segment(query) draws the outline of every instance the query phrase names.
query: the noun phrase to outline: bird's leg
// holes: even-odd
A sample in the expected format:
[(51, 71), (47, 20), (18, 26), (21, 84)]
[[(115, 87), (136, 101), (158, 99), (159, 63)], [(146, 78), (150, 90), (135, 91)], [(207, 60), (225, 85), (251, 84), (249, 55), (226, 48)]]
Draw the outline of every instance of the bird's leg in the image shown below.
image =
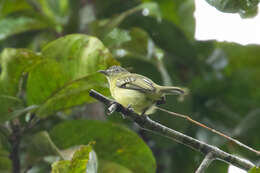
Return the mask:
[[(155, 101), (154, 104), (154, 105), (158, 106), (157, 105), (165, 104), (166, 102), (166, 96), (162, 96), (160, 99), (160, 100)], [(150, 110), (148, 109), (152, 107), (150, 106), (146, 108), (145, 108), (141, 115), (142, 116), (147, 116), (144, 114), (148, 111), (146, 110)]]
[(134, 109), (133, 109), (131, 104), (128, 104), (127, 109), (131, 111), (134, 111)]
[(147, 116), (145, 115), (146, 111), (151, 107), (146, 107), (148, 108), (145, 108), (141, 115), (142, 116)]
[(163, 96), (159, 99), (161, 100), (156, 101), (156, 103), (155, 103), (157, 106), (163, 104), (167, 103), (166, 102), (166, 98), (167, 97)]
[[(127, 107), (128, 110), (130, 111), (134, 111), (134, 109), (133, 109), (131, 104), (130, 103)], [(126, 118), (125, 115), (121, 113), (122, 118), (125, 119)]]

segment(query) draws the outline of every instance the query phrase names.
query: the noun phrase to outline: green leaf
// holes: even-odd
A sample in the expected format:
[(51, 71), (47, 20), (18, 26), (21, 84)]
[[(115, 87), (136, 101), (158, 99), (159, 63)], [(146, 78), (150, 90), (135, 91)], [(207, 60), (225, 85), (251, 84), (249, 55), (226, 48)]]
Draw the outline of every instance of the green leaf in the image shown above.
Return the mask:
[(3, 19), (0, 19), (0, 40), (3, 40), (10, 36), (24, 32), (28, 31), (44, 29), (48, 27), (48, 25), (40, 20), (34, 18), (22, 16), (15, 18), (8, 17)]
[(120, 58), (124, 56), (134, 56), (150, 62), (154, 60), (152, 56), (154, 56), (156, 49), (157, 49), (149, 36), (147, 32), (140, 28), (134, 27), (127, 30), (117, 28), (113, 29), (110, 33), (105, 36), (104, 40), (103, 40), (105, 45), (109, 47), (112, 51), (113, 55)]
[(105, 69), (110, 66), (120, 64), (114, 59), (113, 59), (108, 49), (97, 39), (91, 36), (78, 34), (72, 34), (74, 35), (69, 35), (54, 41), (45, 46), (42, 51), (42, 55), (46, 58), (29, 74), (27, 84), (27, 97), (29, 105), (36, 104), (42, 105), (37, 112), (38, 116), (42, 117), (50, 115), (51, 113), (88, 102), (92, 102), (95, 100), (89, 97), (88, 91), (92, 88), (94, 88), (102, 92), (103, 94), (108, 95), (109, 91), (107, 87), (107, 82), (105, 78), (102, 74), (96, 73), (100, 69)]
[(19, 85), (25, 73), (30, 71), (35, 65), (41, 61), (41, 56), (38, 55), (29, 50), (25, 49), (17, 49), (7, 48), (2, 52), (0, 58), (0, 62), (2, 70), (0, 76), (0, 98), (1, 102), (0, 107), (0, 120), (2, 121), (7, 120), (14, 117), (14, 114), (18, 113), (14, 111), (19, 110), (17, 109), (23, 110), (22, 101), (16, 96), (20, 94), (19, 93), (21, 88)]
[(260, 62), (259, 58), (260, 54), (260, 46), (256, 45), (241, 46), (237, 44), (231, 43), (217, 43), (216, 46), (224, 51), (224, 55), (228, 58), (227, 61), (227, 65), (224, 67), (223, 72), (229, 81), (226, 86), (225, 94), (225, 98), (232, 106), (236, 110), (240, 110), (244, 114), (248, 113), (249, 108), (254, 108), (258, 107), (260, 100), (260, 89), (254, 86), (260, 85), (260, 81), (256, 80), (260, 74), (260, 70), (259, 68)]
[(58, 147), (62, 148), (66, 148), (77, 145), (82, 144), (87, 144), (91, 141), (96, 141), (94, 148), (99, 158), (100, 159), (109, 161), (117, 163), (127, 168), (133, 172), (144, 173), (151, 173), (155, 172), (156, 168), (155, 160), (153, 155), (151, 151), (141, 139), (137, 135), (126, 128), (112, 123), (87, 120), (81, 120), (77, 121), (72, 121), (66, 122), (58, 125), (51, 130), (50, 135), (54, 142)]
[(50, 137), (49, 136), (48, 132), (44, 131), (42, 131), (37, 133), (32, 136), (28, 137), (30, 138), (27, 146), (28, 151), (32, 156), (37, 157), (41, 157), (50, 155), (55, 156), (61, 156), (61, 154), (59, 150), (52, 141)]
[(31, 9), (31, 7), (27, 2), (26, 0), (1, 0), (0, 3), (0, 18), (4, 17), (9, 14), (15, 12), (21, 11), (25, 11), (29, 9)]
[(254, 167), (250, 169), (248, 173), (260, 173), (260, 168), (256, 167)]
[(94, 152), (91, 145), (86, 145), (88, 146), (82, 146), (76, 151), (75, 152), (71, 161), (65, 160), (67, 161), (62, 160), (62, 161), (55, 162), (52, 166), (52, 173), (81, 173), (85, 172), (90, 173), (96, 173), (97, 171), (97, 160)]
[(142, 14), (145, 16), (152, 16), (156, 18), (160, 21), (161, 19), (161, 12), (159, 7), (157, 3), (158, 2), (146, 2), (141, 4), (137, 7), (141, 9), (142, 9)]
[(7, 173), (11, 171), (12, 167), (12, 163), (10, 159), (9, 158), (9, 152), (5, 151), (6, 150), (1, 150), (1, 147), (0, 149), (0, 169), (1, 173), (4, 172), (2, 173)]
[(10, 148), (10, 144), (8, 138), (8, 137), (10, 134), (9, 130), (5, 127), (1, 126), (0, 127), (0, 150), (7, 150), (7, 152)]
[(123, 26), (128, 28), (137, 27), (144, 29), (150, 36), (156, 45), (157, 46), (164, 50), (168, 52), (172, 55), (172, 57), (178, 58), (184, 60), (194, 61), (194, 56), (196, 56), (196, 54), (193, 47), (190, 42), (185, 35), (182, 30), (181, 30), (174, 24), (168, 20), (163, 19), (163, 20), (159, 22), (153, 18), (151, 17), (144, 17), (139, 16), (135, 17), (132, 17), (127, 20), (122, 24)]
[(55, 1), (51, 0), (33, 0), (33, 2), (40, 10), (43, 14), (43, 15), (47, 16), (50, 21), (55, 24), (56, 24), (56, 31), (60, 33), (63, 29), (62, 26), (66, 24), (68, 22), (69, 14), (69, 0), (59, 0)]
[(143, 57), (143, 59), (150, 60), (148, 59), (152, 60), (152, 56), (154, 52), (155, 46), (154, 46), (152, 41), (147, 32), (140, 28), (135, 27), (130, 29), (129, 33), (131, 40), (130, 40), (126, 42), (122, 43), (121, 48), (125, 49), (131, 55), (140, 56), (138, 57)]
[(103, 162), (98, 162), (100, 163), (99, 166), (100, 164), (99, 169), (99, 173), (134, 173), (125, 167), (114, 162), (102, 161)]
[(144, 2), (150, 2), (152, 1), (157, 2), (160, 8), (162, 15), (163, 18), (168, 20), (172, 22), (176, 25), (181, 29), (182, 29), (186, 36), (187, 36), (192, 39), (193, 39), (195, 31), (195, 19), (193, 14), (195, 10), (194, 0), (159, 0), (161, 1), (155, 0), (141, 0)]
[(69, 172), (70, 162), (71, 161), (65, 160), (60, 160), (62, 161), (54, 162), (52, 165), (52, 169), (51, 173), (67, 173)]
[[(243, 17), (255, 17), (253, 16), (257, 15), (257, 6), (259, 2), (259, 0), (222, 0), (206, 0), (209, 4), (213, 6), (217, 9), (223, 12), (232, 13), (238, 13)], [(250, 12), (250, 15), (245, 15), (248, 14), (249, 14)]]
[(151, 2), (147, 2), (149, 3), (143, 3), (137, 6), (122, 13), (117, 16), (110, 19), (107, 19), (93, 22), (92, 27), (92, 34), (97, 35), (98, 37), (103, 39), (103, 38), (115, 28), (119, 26), (127, 17), (140, 11), (143, 11), (145, 17), (146, 16), (152, 16), (157, 18), (157, 22), (161, 20), (161, 16), (160, 11), (158, 7), (157, 3)]
[[(92, 147), (90, 146), (82, 146), (80, 149), (75, 152), (71, 161), (70, 170), (69, 172), (74, 173), (78, 173), (85, 172), (87, 168), (87, 164), (88, 164), (90, 158), (90, 154), (92, 150)], [(94, 171), (92, 172), (94, 173)]]

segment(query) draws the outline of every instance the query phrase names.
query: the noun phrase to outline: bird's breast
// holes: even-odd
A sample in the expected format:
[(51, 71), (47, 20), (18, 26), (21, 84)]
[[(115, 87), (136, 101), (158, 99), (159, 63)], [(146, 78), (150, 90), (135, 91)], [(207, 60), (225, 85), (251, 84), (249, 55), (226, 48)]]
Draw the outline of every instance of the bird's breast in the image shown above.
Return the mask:
[(130, 104), (131, 108), (133, 108), (135, 112), (141, 114), (146, 108), (151, 106), (153, 104), (153, 100), (148, 97), (147, 94), (143, 93), (139, 91), (127, 89), (119, 88), (117, 87), (116, 89), (112, 89), (111, 92), (112, 97), (119, 103), (123, 105), (124, 107), (128, 107)]

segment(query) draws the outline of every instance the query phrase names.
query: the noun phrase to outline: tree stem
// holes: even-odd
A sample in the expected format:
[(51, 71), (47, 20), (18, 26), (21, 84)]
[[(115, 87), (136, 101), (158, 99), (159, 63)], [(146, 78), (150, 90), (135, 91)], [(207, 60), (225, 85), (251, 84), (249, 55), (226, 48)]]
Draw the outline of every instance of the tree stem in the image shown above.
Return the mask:
[(14, 120), (15, 121), (11, 123), (12, 133), (9, 138), (9, 142), (11, 145), (11, 149), (10, 156), (9, 156), (12, 162), (12, 173), (19, 173), (21, 172), (20, 165), (20, 161), (19, 154), (21, 138), (21, 131), (20, 127), (19, 122)]
[(214, 146), (210, 145), (198, 140), (186, 135), (174, 130), (167, 127), (150, 119), (148, 116), (141, 116), (132, 111), (132, 110), (125, 108), (120, 104), (106, 97), (99, 93), (94, 90), (90, 90), (90, 96), (102, 102), (108, 106), (112, 105), (117, 107), (112, 110), (119, 112), (125, 116), (129, 118), (135, 122), (142, 128), (149, 131), (162, 135), (171, 139), (172, 139), (177, 142), (185, 145), (189, 147), (206, 155), (209, 153), (213, 153), (216, 159), (220, 160), (238, 167), (247, 171), (251, 169), (253, 167), (255, 167), (255, 165), (249, 161), (245, 159), (239, 157), (228, 153)]

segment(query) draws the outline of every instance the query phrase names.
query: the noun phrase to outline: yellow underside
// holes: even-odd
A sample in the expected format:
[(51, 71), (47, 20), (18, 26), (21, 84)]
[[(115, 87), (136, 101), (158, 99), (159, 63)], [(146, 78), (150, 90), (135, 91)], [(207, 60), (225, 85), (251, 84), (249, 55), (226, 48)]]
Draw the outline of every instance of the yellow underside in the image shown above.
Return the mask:
[(155, 111), (155, 107), (153, 106), (154, 102), (154, 100), (159, 100), (160, 98), (161, 97), (156, 94), (152, 94), (154, 95), (149, 94), (145, 94), (139, 91), (126, 89), (121, 88), (117, 88), (111, 90), (112, 97), (119, 103), (123, 105), (125, 107), (131, 106), (136, 113), (141, 114), (145, 111), (145, 114), (150, 114), (154, 112)]

